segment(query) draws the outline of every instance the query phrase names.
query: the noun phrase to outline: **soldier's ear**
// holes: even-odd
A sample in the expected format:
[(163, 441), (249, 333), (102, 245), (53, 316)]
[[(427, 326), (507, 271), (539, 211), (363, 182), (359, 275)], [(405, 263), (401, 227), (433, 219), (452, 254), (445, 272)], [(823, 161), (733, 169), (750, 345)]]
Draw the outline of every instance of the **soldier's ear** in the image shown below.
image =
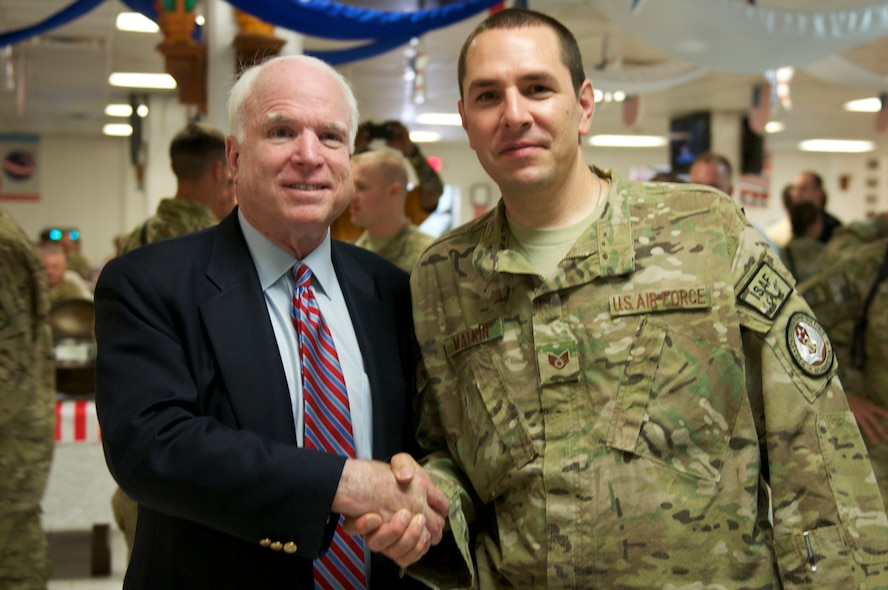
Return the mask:
[(224, 171), (225, 164), (221, 161), (214, 161), (210, 168), (211, 176), (214, 182), (220, 182), (225, 176)]

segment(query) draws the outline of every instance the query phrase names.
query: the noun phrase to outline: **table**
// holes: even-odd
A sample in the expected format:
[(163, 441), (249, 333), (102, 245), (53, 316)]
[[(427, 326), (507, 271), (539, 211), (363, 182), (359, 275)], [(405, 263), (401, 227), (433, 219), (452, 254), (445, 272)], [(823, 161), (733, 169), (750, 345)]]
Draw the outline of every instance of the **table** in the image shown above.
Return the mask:
[(104, 566), (108, 527), (114, 520), (110, 501), (116, 485), (106, 466), (94, 401), (88, 398), (63, 399), (56, 402), (55, 448), (46, 491), (42, 502), (44, 531), (52, 531), (93, 529), (92, 574), (99, 575), (110, 573), (110, 552), (107, 556), (107, 572)]

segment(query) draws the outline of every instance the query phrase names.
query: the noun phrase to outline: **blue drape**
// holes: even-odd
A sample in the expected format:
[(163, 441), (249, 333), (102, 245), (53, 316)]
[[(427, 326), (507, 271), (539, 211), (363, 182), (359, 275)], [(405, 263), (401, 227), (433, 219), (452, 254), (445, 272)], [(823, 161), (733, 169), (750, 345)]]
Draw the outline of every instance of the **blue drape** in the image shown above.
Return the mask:
[[(413, 12), (393, 12), (353, 7), (326, 0), (226, 0), (233, 6), (276, 26), (313, 36), (341, 40), (365, 40), (369, 43), (346, 49), (310, 53), (334, 65), (367, 58), (383, 53), (404, 44), (426, 32), (453, 24), (498, 4), (498, 0), (469, 0), (438, 8)], [(104, 0), (77, 0), (68, 7), (39, 24), (0, 35), (0, 47), (12, 44), (65, 24), (94, 8)], [(122, 0), (128, 7), (156, 21), (157, 13), (152, 0)]]
[(74, 3), (48, 18), (34, 25), (20, 29), (0, 34), (0, 47), (4, 47), (10, 45), (26, 40), (31, 37), (56, 28), (66, 24), (71, 21), (89, 12), (100, 4), (105, 0), (77, 0)]

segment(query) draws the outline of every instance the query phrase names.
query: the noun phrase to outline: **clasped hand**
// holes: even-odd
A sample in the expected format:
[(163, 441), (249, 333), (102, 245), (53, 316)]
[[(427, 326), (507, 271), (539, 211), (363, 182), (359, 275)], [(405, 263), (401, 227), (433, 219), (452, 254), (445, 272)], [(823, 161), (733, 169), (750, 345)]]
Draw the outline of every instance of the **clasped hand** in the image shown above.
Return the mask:
[(418, 463), (408, 453), (401, 453), (393, 457), (390, 465), (381, 462), (350, 459), (346, 461), (332, 508), (336, 512), (346, 515), (345, 528), (349, 533), (363, 535), (367, 546), (373, 551), (382, 553), (401, 567), (405, 567), (419, 560), (430, 548), (441, 541), (450, 503), (442, 492), (434, 485)]

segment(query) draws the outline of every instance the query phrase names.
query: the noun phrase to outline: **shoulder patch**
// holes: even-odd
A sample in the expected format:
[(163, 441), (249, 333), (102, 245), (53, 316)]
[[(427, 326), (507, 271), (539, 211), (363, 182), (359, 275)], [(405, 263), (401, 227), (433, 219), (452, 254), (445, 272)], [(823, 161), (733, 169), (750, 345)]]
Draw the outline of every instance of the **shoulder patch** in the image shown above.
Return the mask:
[(796, 312), (789, 319), (786, 330), (787, 348), (795, 364), (806, 374), (813, 377), (819, 377), (828, 373), (832, 366), (834, 355), (833, 348), (829, 339), (820, 323), (811, 316), (803, 312)]
[(771, 321), (775, 318), (792, 293), (792, 287), (789, 282), (780, 275), (768, 261), (762, 261), (752, 276), (736, 295), (739, 301), (754, 309)]

